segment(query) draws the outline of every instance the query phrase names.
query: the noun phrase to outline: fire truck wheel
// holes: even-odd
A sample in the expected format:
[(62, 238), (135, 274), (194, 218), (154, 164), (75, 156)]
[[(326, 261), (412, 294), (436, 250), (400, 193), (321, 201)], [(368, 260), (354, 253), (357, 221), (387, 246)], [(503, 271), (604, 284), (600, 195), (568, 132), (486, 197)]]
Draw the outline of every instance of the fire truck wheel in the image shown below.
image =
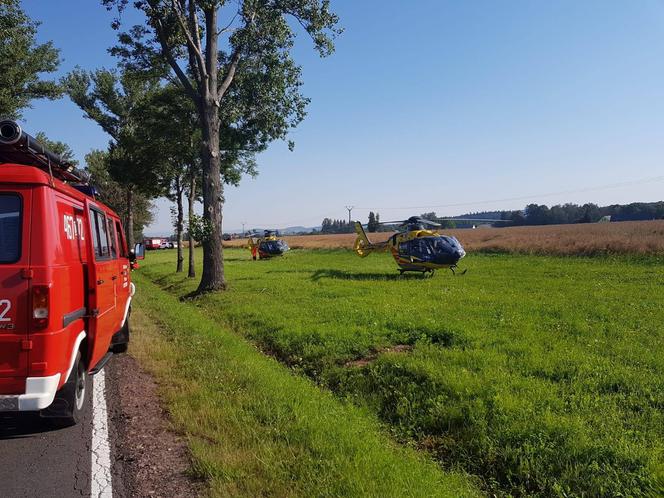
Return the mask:
[(88, 384), (88, 376), (79, 350), (74, 365), (66, 382), (56, 395), (53, 404), (43, 412), (43, 416), (48, 417), (55, 426), (62, 427), (66, 427), (76, 425), (83, 417)]

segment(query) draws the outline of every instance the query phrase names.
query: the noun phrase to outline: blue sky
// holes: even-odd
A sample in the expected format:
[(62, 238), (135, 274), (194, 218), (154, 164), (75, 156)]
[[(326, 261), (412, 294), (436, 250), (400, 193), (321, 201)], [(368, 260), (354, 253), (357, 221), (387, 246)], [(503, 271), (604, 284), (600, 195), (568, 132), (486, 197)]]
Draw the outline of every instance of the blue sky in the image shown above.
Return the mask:
[[(595, 202), (601, 204), (664, 200), (664, 0), (540, 1), (331, 0), (345, 30), (332, 57), (320, 60), (305, 37), (300, 38), (294, 54), (304, 68), (304, 93), (312, 99), (306, 120), (291, 134), (297, 145), (294, 153), (278, 142), (259, 158), (259, 177), (244, 179), (239, 188), (227, 188), (224, 226), (228, 229), (249, 226), (318, 225), (323, 217), (347, 218), (346, 205), (354, 205), (353, 218), (366, 219), (369, 209), (378, 210), (382, 219), (396, 219), (433, 210), (442, 216), (487, 209), (520, 209), (527, 203)], [(115, 64), (106, 51), (116, 38), (109, 25), (112, 16), (93, 0), (57, 1), (22, 0), (28, 13), (41, 21), (40, 40), (52, 40), (62, 53), (62, 73), (78, 65), (88, 69)], [(71, 144), (80, 160), (92, 148), (105, 148), (109, 138), (66, 99), (57, 102), (37, 101), (25, 115), (25, 128)], [(156, 223), (145, 233), (170, 234), (168, 203), (160, 200)]]

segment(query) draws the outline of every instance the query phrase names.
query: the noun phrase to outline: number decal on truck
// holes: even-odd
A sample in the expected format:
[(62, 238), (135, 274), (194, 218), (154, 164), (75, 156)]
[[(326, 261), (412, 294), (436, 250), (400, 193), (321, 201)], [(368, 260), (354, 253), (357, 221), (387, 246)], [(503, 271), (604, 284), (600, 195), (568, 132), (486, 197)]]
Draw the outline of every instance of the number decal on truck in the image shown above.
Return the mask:
[(3, 300), (0, 300), (0, 322), (10, 322), (11, 318), (7, 317), (7, 315), (11, 309), (11, 301), (5, 299), (1, 299)]
[(83, 224), (81, 218), (65, 214), (63, 218), (64, 231), (65, 235), (68, 240), (75, 240), (73, 239), (85, 240), (83, 232)]

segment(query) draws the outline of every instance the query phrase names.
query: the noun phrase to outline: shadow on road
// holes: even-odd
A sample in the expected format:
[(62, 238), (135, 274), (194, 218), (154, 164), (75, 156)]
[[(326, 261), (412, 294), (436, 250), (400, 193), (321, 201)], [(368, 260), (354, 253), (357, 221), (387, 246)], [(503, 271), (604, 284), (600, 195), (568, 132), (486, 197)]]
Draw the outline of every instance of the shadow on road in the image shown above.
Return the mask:
[(0, 414), (0, 440), (16, 439), (21, 438), (26, 438), (35, 435), (58, 430), (59, 429), (48, 420), (42, 418), (36, 413), (23, 413), (19, 415), (18, 414)]

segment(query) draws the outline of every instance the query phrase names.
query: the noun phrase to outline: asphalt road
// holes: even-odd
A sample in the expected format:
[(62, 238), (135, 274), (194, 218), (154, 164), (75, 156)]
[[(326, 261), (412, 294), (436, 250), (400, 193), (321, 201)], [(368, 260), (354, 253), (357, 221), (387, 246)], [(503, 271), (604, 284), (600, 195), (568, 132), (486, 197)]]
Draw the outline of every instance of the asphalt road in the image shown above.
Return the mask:
[(37, 415), (30, 414), (14, 415), (0, 412), (0, 497), (5, 498), (36, 497), (45, 498), (89, 497), (91, 492), (90, 476), (91, 472), (92, 433), (93, 429), (92, 418), (92, 382), (88, 382), (84, 420), (76, 426), (63, 429), (54, 429), (44, 420)]
[[(167, 424), (156, 393), (156, 384), (146, 373), (142, 372), (133, 359), (125, 355), (112, 360), (103, 371), (88, 380), (83, 420), (76, 426), (58, 430), (36, 414), (25, 413), (20, 415), (0, 413), (0, 498), (20, 498), (25, 497), (52, 498), (86, 497), (101, 498), (131, 498), (135, 496), (197, 496), (199, 483), (188, 478), (189, 461), (186, 443), (167, 430)], [(132, 376), (123, 375), (129, 370), (133, 372)]]

